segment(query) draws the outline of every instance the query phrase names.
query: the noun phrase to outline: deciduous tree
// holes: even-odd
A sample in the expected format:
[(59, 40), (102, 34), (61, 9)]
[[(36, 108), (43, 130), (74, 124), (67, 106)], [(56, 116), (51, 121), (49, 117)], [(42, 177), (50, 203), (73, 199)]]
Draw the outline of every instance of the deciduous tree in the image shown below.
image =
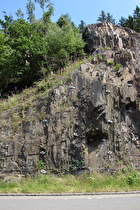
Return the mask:
[(32, 0), (28, 0), (28, 4), (27, 2), (26, 6), (28, 17), (29, 22), (32, 23), (35, 21), (35, 16), (34, 12), (35, 10), (35, 6)]
[(16, 13), (14, 14), (16, 14), (18, 19), (24, 19), (24, 14), (21, 9), (18, 9)]

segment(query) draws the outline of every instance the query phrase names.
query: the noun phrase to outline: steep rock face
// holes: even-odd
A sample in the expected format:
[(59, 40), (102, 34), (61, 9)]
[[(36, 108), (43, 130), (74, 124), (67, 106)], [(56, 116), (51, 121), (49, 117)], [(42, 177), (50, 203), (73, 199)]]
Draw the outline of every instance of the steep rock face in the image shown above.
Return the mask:
[(93, 51), (98, 48), (107, 48), (107, 47), (115, 50), (122, 49), (135, 49), (135, 50), (139, 49), (139, 38), (140, 40), (139, 34), (134, 31), (130, 29), (117, 26), (112, 25), (114, 24), (108, 23), (98, 23), (100, 24), (95, 24), (87, 26), (84, 31), (83, 33), (83, 37), (87, 43), (86, 47), (89, 52)]
[(94, 57), (91, 62), (83, 64), (76, 70), (72, 72), (72, 80), (50, 91), (49, 96), (37, 100), (29, 107), (25, 110), (13, 109), (8, 115), (6, 111), (1, 112), (0, 139), (0, 168), (1, 172), (12, 171), (19, 171), (23, 173), (31, 173), (36, 171), (36, 164), (38, 160), (42, 160), (45, 165), (45, 169), (52, 169), (64, 167), (66, 168), (75, 160), (84, 160), (87, 166), (93, 168), (118, 167), (120, 162), (139, 168), (140, 166), (140, 75), (139, 51), (140, 43), (140, 35), (131, 30), (118, 27), (109, 23), (107, 24), (100, 24), (87, 26), (85, 30), (84, 37), (87, 42), (87, 47), (88, 51), (93, 53)]

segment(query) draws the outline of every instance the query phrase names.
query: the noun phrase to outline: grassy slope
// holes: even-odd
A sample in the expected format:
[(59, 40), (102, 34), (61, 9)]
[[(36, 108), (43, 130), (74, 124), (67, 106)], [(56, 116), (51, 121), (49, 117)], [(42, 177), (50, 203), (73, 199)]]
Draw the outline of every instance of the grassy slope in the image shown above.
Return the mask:
[(26, 109), (26, 107), (33, 105), (34, 100), (41, 98), (43, 98), (47, 96), (50, 89), (51, 90), (53, 88), (58, 86), (59, 85), (63, 85), (66, 81), (70, 79), (70, 73), (74, 70), (78, 68), (81, 64), (91, 60), (94, 57), (92, 56), (89, 57), (78, 61), (70, 65), (64, 69), (61, 69), (61, 75), (59, 71), (55, 74), (50, 75), (44, 79), (40, 81), (35, 83), (32, 87), (28, 88), (26, 88), (23, 92), (19, 93), (17, 92), (19, 91), (14, 91), (12, 96), (9, 96), (8, 99), (0, 101), (0, 112), (14, 108), (19, 107), (23, 109)]
[(112, 175), (104, 173), (103, 174), (95, 173), (97, 172), (91, 173), (85, 173), (81, 175), (77, 176), (70, 175), (65, 175), (57, 176), (52, 174), (48, 175), (46, 175), (42, 174), (35, 178), (25, 178), (19, 181), (13, 182), (0, 182), (0, 193), (5, 192), (5, 193), (9, 192), (18, 193), (68, 193), (76, 193), (94, 192), (98, 192), (125, 191), (140, 190), (140, 177), (138, 172), (136, 171), (131, 171), (127, 170), (125, 171), (120, 171), (119, 173)]

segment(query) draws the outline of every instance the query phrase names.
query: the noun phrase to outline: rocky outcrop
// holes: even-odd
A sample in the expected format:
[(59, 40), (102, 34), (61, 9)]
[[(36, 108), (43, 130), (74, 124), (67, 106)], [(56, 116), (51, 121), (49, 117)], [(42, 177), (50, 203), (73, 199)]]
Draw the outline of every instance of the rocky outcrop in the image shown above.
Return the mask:
[(123, 49), (138, 50), (140, 46), (139, 41), (140, 38), (138, 33), (128, 28), (124, 28), (119, 26), (114, 26), (113, 24), (109, 23), (100, 23), (98, 24), (88, 25), (85, 29), (83, 33), (83, 38), (86, 42), (86, 48), (88, 52), (92, 52), (98, 48), (103, 48), (105, 49), (110, 48), (113, 50)]
[(48, 96), (38, 99), (29, 107), (26, 110), (12, 109), (8, 115), (6, 110), (1, 113), (0, 138), (0, 168), (1, 172), (12, 171), (18, 171), (24, 173), (31, 173), (37, 171), (37, 164), (38, 160), (44, 161), (45, 169), (67, 168), (74, 160), (85, 161), (87, 167), (96, 168), (120, 167), (120, 164), (128, 164), (133, 167), (140, 168), (140, 71), (139, 55), (140, 39), (140, 35), (130, 29), (126, 29), (107, 23), (102, 24), (90, 25), (85, 28), (84, 37), (87, 43), (87, 50), (94, 55), (92, 61), (81, 65), (78, 69), (72, 72), (71, 77), (71, 81), (67, 80), (64, 84), (57, 87), (51, 90)]

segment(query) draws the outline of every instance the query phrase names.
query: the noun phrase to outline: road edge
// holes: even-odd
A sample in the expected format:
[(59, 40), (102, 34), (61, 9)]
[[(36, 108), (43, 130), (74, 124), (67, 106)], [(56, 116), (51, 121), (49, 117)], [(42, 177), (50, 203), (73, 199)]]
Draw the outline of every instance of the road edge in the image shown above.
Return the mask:
[(140, 191), (124, 191), (120, 192), (101, 192), (85, 193), (0, 193), (0, 197), (3, 196), (83, 196), (84, 194), (84, 196), (88, 195), (86, 196), (91, 195), (91, 196), (98, 195), (118, 195), (133, 194), (140, 194)]

